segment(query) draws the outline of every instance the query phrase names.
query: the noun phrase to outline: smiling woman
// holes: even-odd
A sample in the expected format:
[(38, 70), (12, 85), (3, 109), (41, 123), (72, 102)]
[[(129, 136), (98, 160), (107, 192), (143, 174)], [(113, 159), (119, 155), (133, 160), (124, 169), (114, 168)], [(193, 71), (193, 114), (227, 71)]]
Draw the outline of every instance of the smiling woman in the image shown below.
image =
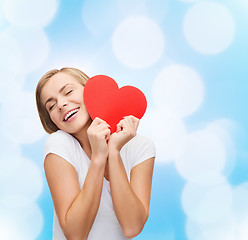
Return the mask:
[[(48, 98), (45, 102), (45, 105), (43, 101), (42, 103), (41, 96), (41, 91), (48, 81), (48, 80), (54, 76), (58, 73), (63, 73), (69, 76), (66, 77), (70, 77), (72, 81), (78, 80), (77, 81), (77, 82), (84, 86), (89, 78), (86, 74), (79, 70), (74, 68), (63, 68), (60, 70), (56, 70), (58, 69), (51, 70), (44, 75), (40, 80), (37, 86), (36, 91), (36, 101), (39, 114), (42, 124), (46, 132), (50, 134), (58, 130), (59, 129), (54, 123), (51, 119), (48, 112), (46, 108), (46, 104), (47, 102), (51, 102), (52, 98), (52, 97)], [(65, 89), (61, 89), (60, 93)]]
[[(77, 80), (69, 74), (64, 72), (58, 72), (57, 74), (53, 75), (47, 83), (43, 87), (41, 93), (41, 101), (44, 107), (43, 108), (47, 111), (52, 122), (60, 129), (66, 132), (70, 133), (74, 133), (79, 131), (87, 122), (92, 121), (90, 118), (85, 106), (83, 98), (83, 92), (84, 88), (82, 83)], [(76, 120), (71, 123), (72, 120), (71, 116), (67, 114), (74, 112), (74, 117), (72, 117)], [(80, 117), (75, 117), (80, 115)], [(74, 111), (77, 109), (77, 112)]]
[(72, 68), (64, 68), (60, 70), (51, 70), (44, 75), (39, 82), (36, 89), (36, 103), (44, 129), (51, 134), (46, 141), (44, 151), (44, 167), (54, 206), (53, 240), (62, 240), (87, 239), (96, 240), (104, 238), (110, 240), (129, 239), (138, 235), (142, 230), (148, 218), (155, 153), (154, 143), (148, 138), (136, 135), (139, 119), (132, 116), (127, 116), (117, 124), (117, 131), (111, 134), (108, 123), (99, 118), (91, 119), (84, 102), (83, 93), (88, 76), (79, 70)]

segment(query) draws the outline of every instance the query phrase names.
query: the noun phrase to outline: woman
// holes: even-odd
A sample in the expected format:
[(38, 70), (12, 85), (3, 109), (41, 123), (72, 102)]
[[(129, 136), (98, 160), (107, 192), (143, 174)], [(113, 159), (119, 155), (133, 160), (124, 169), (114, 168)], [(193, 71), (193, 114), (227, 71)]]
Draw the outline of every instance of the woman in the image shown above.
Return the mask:
[(44, 129), (50, 134), (45, 144), (44, 153), (44, 169), (54, 205), (53, 240), (80, 240), (89, 239), (98, 240), (102, 239), (111, 240), (128, 239), (136, 236), (141, 232), (148, 217), (155, 152), (154, 144), (147, 138), (135, 134), (140, 120), (132, 116), (128, 116), (119, 122), (116, 133), (110, 134), (109, 125), (100, 118), (91, 119), (84, 104), (83, 93), (88, 76), (76, 68), (63, 68), (59, 70), (51, 70), (44, 75), (39, 82), (36, 89), (36, 101), (39, 114)]

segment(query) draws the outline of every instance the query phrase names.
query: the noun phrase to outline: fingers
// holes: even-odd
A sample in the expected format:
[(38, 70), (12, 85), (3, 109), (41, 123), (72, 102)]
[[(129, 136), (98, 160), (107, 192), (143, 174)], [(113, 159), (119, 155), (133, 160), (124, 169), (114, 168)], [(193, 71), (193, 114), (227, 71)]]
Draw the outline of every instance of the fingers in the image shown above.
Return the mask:
[(116, 133), (120, 132), (122, 130), (121, 123), (119, 123), (118, 125), (117, 123), (117, 128)]
[(110, 133), (110, 125), (108, 124), (103, 120), (97, 117), (93, 120), (93, 121), (91, 125), (88, 130), (88, 134), (93, 135), (100, 137), (104, 137), (106, 140), (109, 139)]
[(100, 125), (101, 124), (105, 124), (109, 127), (111, 126), (107, 124), (108, 123), (103, 120), (97, 117), (93, 120), (93, 121), (91, 125), (94, 126)]
[(139, 125), (140, 119), (136, 118), (137, 117), (132, 116), (132, 119), (136, 130), (137, 130)]
[(120, 149), (129, 141), (134, 137), (136, 136), (136, 133), (139, 122), (139, 119), (133, 116), (125, 116), (117, 125), (117, 131), (110, 136), (110, 140), (108, 144), (109, 148), (111, 149), (115, 148), (114, 149), (122, 150)]
[(117, 131), (115, 132), (119, 133), (118, 132), (123, 130), (124, 129), (128, 129), (132, 131), (135, 131), (136, 133), (139, 123), (139, 119), (131, 115), (129, 116), (125, 116), (124, 119), (121, 120), (117, 125)]
[(139, 123), (139, 119), (131, 115), (129, 116), (124, 117), (125, 120), (126, 118), (129, 122), (129, 125), (132, 126), (137, 130)]
[[(139, 124), (139, 119), (131, 115), (129, 116), (125, 116), (117, 125), (116, 133), (117, 133), (124, 130), (124, 131), (133, 132), (136, 136), (136, 132)], [(92, 126), (92, 130), (95, 129), (98, 133), (99, 131), (101, 132), (103, 131), (105, 139), (108, 140), (110, 136), (110, 125), (108, 124), (103, 120), (97, 117), (93, 120), (93, 121), (91, 125)]]

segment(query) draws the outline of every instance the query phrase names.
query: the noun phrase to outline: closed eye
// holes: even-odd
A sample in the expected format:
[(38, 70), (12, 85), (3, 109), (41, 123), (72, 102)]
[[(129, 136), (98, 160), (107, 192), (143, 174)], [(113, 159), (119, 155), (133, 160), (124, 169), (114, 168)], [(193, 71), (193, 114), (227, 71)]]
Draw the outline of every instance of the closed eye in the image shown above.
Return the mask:
[(53, 109), (51, 108), (53, 108), (55, 104), (54, 104), (49, 107), (49, 111)]
[(67, 92), (66, 91), (66, 95), (70, 94), (73, 90), (71, 90)]

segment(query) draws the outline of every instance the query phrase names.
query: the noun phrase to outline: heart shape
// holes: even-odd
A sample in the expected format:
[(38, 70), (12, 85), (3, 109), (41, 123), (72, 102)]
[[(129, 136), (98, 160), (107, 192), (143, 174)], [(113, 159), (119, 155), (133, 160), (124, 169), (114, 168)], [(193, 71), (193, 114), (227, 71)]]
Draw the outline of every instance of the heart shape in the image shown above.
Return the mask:
[(126, 116), (132, 115), (140, 119), (142, 118), (145, 112), (147, 107), (147, 103), (146, 98), (142, 91), (135, 87), (131, 86), (125, 86), (119, 89), (118, 84), (110, 77), (103, 75), (99, 75), (89, 78), (84, 88), (84, 99), (85, 105), (93, 121), (95, 117), (99, 117), (108, 123), (111, 127), (111, 133), (116, 132), (117, 124)]

